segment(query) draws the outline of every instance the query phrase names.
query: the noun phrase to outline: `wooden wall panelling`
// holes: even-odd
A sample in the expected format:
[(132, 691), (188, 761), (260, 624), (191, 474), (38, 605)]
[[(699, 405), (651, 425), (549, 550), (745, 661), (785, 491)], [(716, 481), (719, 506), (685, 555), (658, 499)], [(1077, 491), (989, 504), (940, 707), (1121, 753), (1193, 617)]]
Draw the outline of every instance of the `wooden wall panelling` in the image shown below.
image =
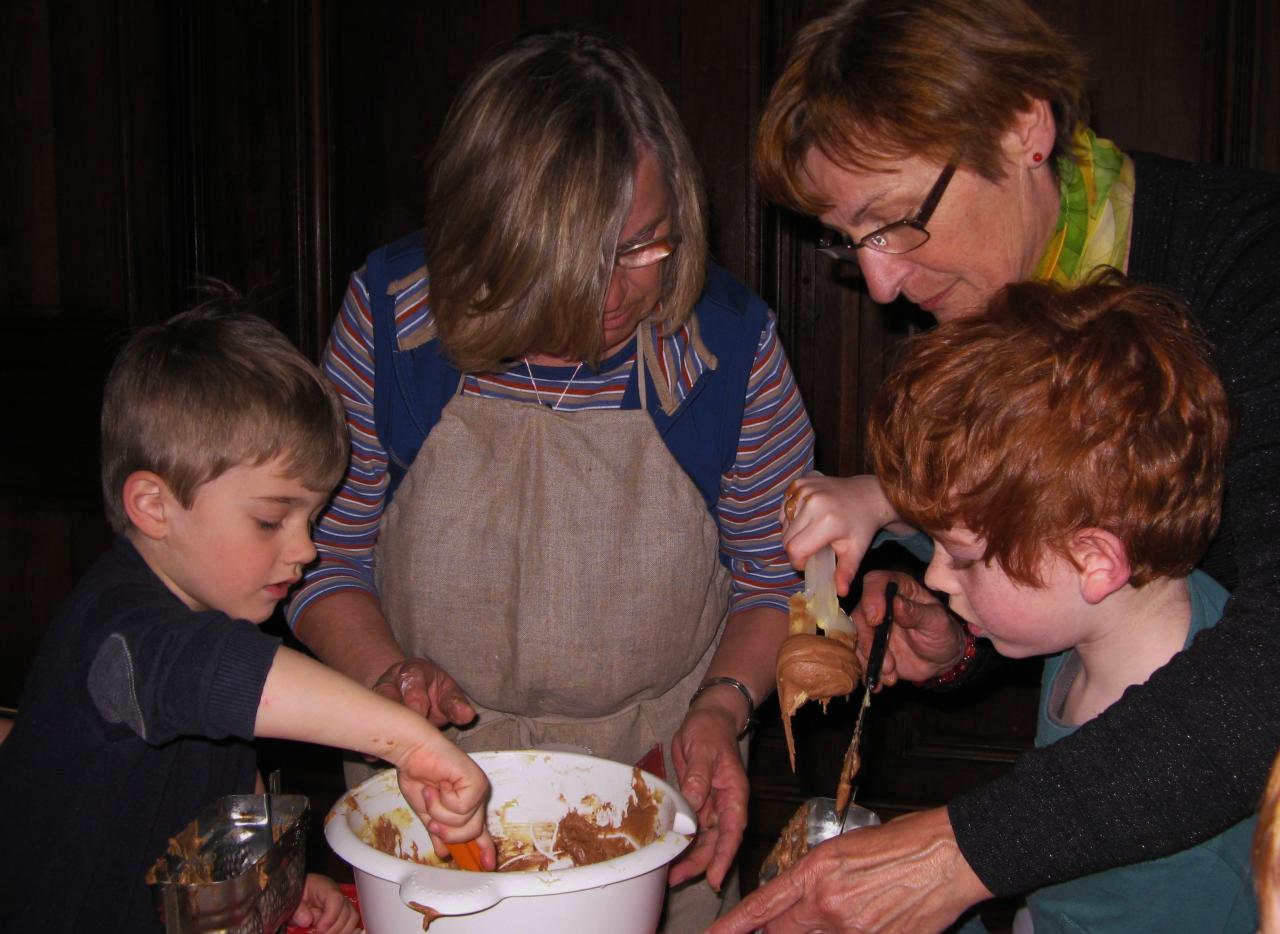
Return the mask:
[(172, 65), (169, 24), (164, 1), (138, 2), (131, 1), (119, 5), (118, 24), (119, 68), (121, 84), (119, 97), (123, 206), (119, 237), (124, 251), (124, 304), (130, 324), (160, 320), (173, 309), (178, 293), (175, 241), (181, 236), (175, 232), (173, 201), (174, 152), (172, 134), (170, 79)]
[(1223, 0), (1211, 4), (1192, 0), (1130, 0), (1122, 5), (1101, 0), (1042, 0), (1036, 5), (1049, 21), (1076, 38), (1090, 56), (1092, 123), (1101, 135), (1114, 139), (1122, 148), (1139, 149), (1192, 160), (1280, 171), (1280, 122), (1276, 107), (1280, 93), (1280, 12), (1270, 0)]
[(1224, 3), (1224, 21), (1214, 52), (1222, 71), (1216, 118), (1205, 122), (1204, 131), (1209, 140), (1201, 149), (1214, 162), (1280, 171), (1280, 10), (1275, 3), (1264, 0), (1229, 0)]
[(695, 150), (703, 166), (711, 218), (710, 238), (712, 258), (754, 287), (759, 283), (760, 267), (759, 237), (760, 207), (754, 173), (752, 129), (760, 106), (760, 81), (757, 49), (760, 38), (760, 3), (746, 2), (730, 5), (737, 15), (726, 15), (726, 4), (683, 2), (680, 83), (675, 99)]
[(0, 115), (6, 140), (0, 158), (0, 339), (8, 351), (0, 389), (10, 402), (10, 452), (0, 466), (0, 541), (6, 556), (0, 584), (5, 603), (0, 615), (0, 703), (13, 706), (45, 627), (73, 583), (109, 540), (98, 491), (98, 412), (103, 378), (128, 325), (169, 295), (169, 228), (163, 20), (157, 3), (52, 4), (42, 0), (23, 0), (0, 10), (0, 35), (11, 76)]
[(370, 250), (420, 227), (424, 189), (422, 165), (454, 93), (469, 68), (500, 35), (513, 34), (519, 27), (514, 3), (432, 4), (387, 2), (375, 4), (336, 4), (333, 8), (329, 81), (332, 104), (333, 208), (333, 296), (335, 307), (350, 271), (361, 265)]
[(5, 648), (0, 654), (0, 706), (16, 707), (29, 665), (35, 656), (48, 621), (54, 615), (78, 578), (85, 572), (109, 542), (110, 535), (96, 502), (72, 506), (63, 503), (10, 505), (0, 503), (0, 558), (4, 562), (6, 578), (0, 592), (0, 642)]
[(296, 339), (298, 328), (297, 227), (301, 204), (295, 147), (305, 106), (299, 98), (297, 71), (299, 52), (298, 20), (290, 3), (239, 3), (195, 2), (177, 5), (173, 10), (178, 41), (185, 151), (186, 185), (182, 193), (187, 220), (182, 281), (189, 284), (208, 276), (225, 282), (256, 300), (255, 310)]
[(298, 291), (297, 344), (313, 359), (318, 360), (328, 335), (328, 324), (334, 311), (334, 281), (332, 227), (332, 105), (330, 81), (331, 67), (332, 8), (329, 2), (302, 3), (295, 9), (296, 53), (293, 70), (297, 108), (297, 131), (292, 142), (298, 207), (294, 219), (295, 275)]
[(4, 495), (97, 498), (96, 458), (97, 402), (101, 381), (115, 344), (140, 308), (159, 303), (155, 296), (166, 293), (168, 239), (163, 121), (153, 101), (133, 96), (146, 72), (152, 88), (162, 86), (155, 8), (148, 4), (92, 4), (81, 10), (32, 1), (6, 7), (9, 62), (15, 76), (2, 113), (6, 131), (2, 174), (5, 190), (0, 220), (0, 337), (11, 351), (3, 378), (6, 398), (23, 401), (11, 408), (11, 432), (30, 456), (5, 459), (2, 470)]
[(47, 7), (37, 2), (0, 6), (0, 51), (13, 76), (22, 76), (21, 82), (12, 78), (5, 83), (4, 107), (0, 115), (0, 129), (9, 144), (0, 148), (0, 285), (6, 321), (17, 315), (17, 308), (55, 305), (58, 293), (56, 268), (57, 246), (56, 214), (52, 209), (56, 193), (53, 153), (51, 41)]

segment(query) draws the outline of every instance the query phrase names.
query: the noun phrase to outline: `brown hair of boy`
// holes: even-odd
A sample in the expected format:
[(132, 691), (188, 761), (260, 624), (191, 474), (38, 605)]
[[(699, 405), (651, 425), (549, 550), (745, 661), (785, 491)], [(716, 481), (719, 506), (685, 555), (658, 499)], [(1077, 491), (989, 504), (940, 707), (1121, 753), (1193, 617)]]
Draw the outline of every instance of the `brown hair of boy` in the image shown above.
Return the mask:
[(124, 533), (129, 525), (122, 498), (124, 482), (133, 471), (146, 470), (161, 476), (184, 508), (190, 508), (200, 487), (236, 465), (258, 465), (282, 455), (289, 475), (316, 492), (332, 490), (345, 471), (349, 457), (344, 409), (333, 387), (278, 329), (261, 317), (239, 310), (237, 300), (220, 297), (134, 334), (118, 354), (107, 379), (101, 416), (103, 497), (108, 520), (115, 531)]
[(1045, 547), (1071, 559), (1066, 547), (1071, 533), (1090, 526), (1113, 532), (1127, 547), (1134, 587), (1158, 577), (1186, 576), (1203, 554), (1218, 526), (1231, 424), (1229, 404), (1202, 337), (1184, 305), (1170, 293), (1151, 287), (1127, 285), (1115, 273), (1072, 290), (1036, 281), (1013, 284), (999, 292), (983, 316), (948, 322), (910, 339), (873, 405), (869, 431), (870, 459), (890, 501), (904, 519), (931, 534), (962, 526), (987, 541), (986, 561), (996, 561), (1013, 580), (1038, 586), (1037, 569)]

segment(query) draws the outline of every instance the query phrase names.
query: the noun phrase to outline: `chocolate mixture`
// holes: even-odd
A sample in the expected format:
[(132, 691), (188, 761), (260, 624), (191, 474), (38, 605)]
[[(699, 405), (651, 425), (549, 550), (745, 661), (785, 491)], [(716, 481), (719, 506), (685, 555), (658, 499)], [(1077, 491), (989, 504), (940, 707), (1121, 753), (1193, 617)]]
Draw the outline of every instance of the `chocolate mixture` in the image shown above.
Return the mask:
[[(502, 828), (508, 832), (494, 834), (498, 872), (545, 870), (566, 859), (575, 867), (590, 865), (631, 852), (656, 840), (660, 834), (658, 824), (658, 800), (644, 780), (639, 769), (632, 769), (632, 793), (619, 823), (611, 823), (612, 809), (591, 796), (580, 802), (587, 812), (571, 809), (558, 821)], [(400, 808), (371, 821), (359, 835), (375, 849), (401, 859), (438, 868), (458, 868), (452, 859), (438, 857), (432, 850), (423, 855), (412, 840), (406, 852), (401, 826), (395, 818), (405, 819), (408, 809)]]
[(853, 649), (842, 640), (814, 634), (803, 633), (789, 636), (779, 648), (776, 663), (776, 678), (779, 702), (784, 723), (784, 729), (792, 770), (795, 771), (795, 751), (791, 720), (796, 711), (809, 700), (818, 700), (825, 709), (832, 698), (850, 694), (861, 679), (861, 670)]
[(774, 875), (778, 874), (794, 865), (802, 857), (806, 854), (809, 848), (807, 837), (807, 805), (802, 804), (781, 831), (779, 837), (762, 865), (770, 867)]

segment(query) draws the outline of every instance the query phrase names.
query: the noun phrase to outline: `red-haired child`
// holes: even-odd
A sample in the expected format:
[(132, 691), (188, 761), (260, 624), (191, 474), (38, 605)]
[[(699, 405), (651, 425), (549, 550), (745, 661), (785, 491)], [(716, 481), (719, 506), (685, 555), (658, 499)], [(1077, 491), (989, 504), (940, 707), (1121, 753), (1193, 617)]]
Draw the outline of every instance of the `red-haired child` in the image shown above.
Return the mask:
[[(1229, 594), (1196, 566), (1218, 527), (1231, 422), (1226, 394), (1188, 313), (1172, 295), (1112, 278), (1067, 291), (1044, 283), (1017, 283), (1000, 292), (984, 316), (949, 322), (909, 340), (873, 407), (869, 438), (874, 469), (899, 516), (934, 539), (925, 581), (967, 625), (967, 639), (986, 638), (1003, 656), (1045, 656), (1036, 745), (1044, 747), (1100, 718), (1128, 687), (1159, 677), (1161, 667), (1217, 622)], [(1037, 890), (1026, 900), (1035, 934), (1057, 931), (1208, 930), (1254, 932), (1257, 920), (1249, 863), (1252, 818), (1188, 850), (1170, 854), (1152, 848), (1152, 860)], [(909, 624), (916, 616), (905, 606), (892, 643), (896, 678), (937, 672), (943, 650), (937, 631)], [(1117, 782), (1146, 782), (1153, 793), (1178, 776), (1116, 774)]]

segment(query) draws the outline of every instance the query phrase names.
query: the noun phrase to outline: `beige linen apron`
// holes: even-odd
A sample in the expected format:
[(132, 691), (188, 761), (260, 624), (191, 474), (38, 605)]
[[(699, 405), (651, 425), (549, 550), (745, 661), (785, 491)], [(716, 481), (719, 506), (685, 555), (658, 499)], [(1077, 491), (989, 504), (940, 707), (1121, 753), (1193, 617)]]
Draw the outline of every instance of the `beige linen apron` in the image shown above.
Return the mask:
[[(454, 676), (478, 710), (478, 722), (451, 735), (468, 751), (564, 744), (585, 747), (594, 755), (631, 764), (660, 744), (667, 778), (676, 783), (668, 747), (719, 641), (727, 611), (731, 576), (719, 559), (719, 531), (698, 489), (670, 453), (645, 408), (644, 333), (636, 338), (641, 409), (564, 412), (526, 402), (455, 395), (429, 434), (385, 514), (377, 550), (377, 581), (384, 613), (405, 653), (430, 658)], [(714, 894), (701, 882), (673, 897), (667, 932), (686, 911), (674, 904)], [(680, 921), (679, 930), (699, 930), (716, 915), (715, 899), (693, 918)]]

